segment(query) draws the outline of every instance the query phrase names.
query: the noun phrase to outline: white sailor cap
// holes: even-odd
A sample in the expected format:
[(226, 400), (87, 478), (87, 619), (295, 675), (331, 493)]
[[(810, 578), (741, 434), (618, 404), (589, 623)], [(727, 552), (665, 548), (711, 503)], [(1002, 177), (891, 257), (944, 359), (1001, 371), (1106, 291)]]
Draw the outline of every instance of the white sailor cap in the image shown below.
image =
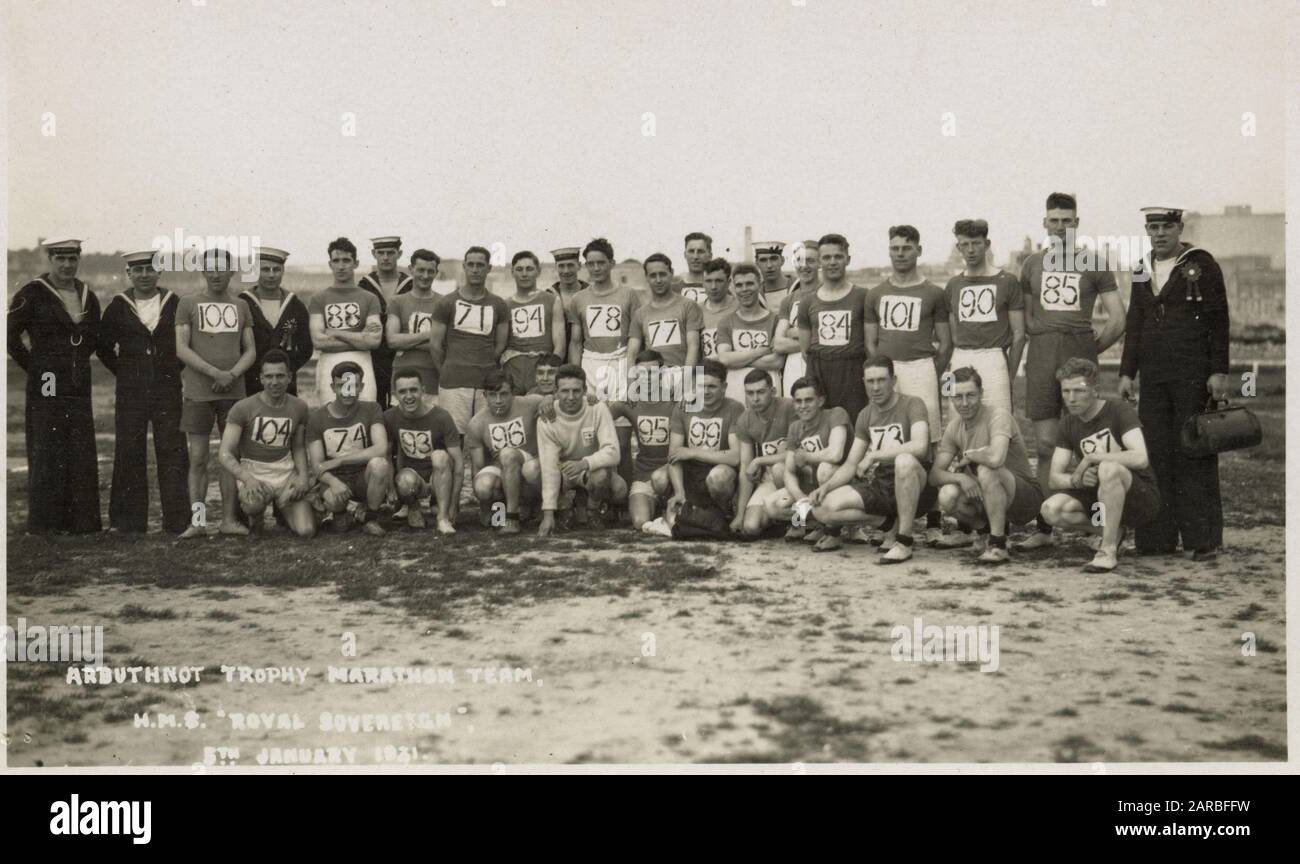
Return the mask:
[(567, 260), (577, 260), (580, 256), (581, 251), (579, 247), (564, 247), (551, 250), (551, 254), (556, 262)]
[(259, 261), (264, 260), (284, 264), (289, 254), (287, 251), (278, 248), (266, 246), (257, 246), (255, 252)]
[(56, 238), (43, 241), (40, 245), (50, 254), (70, 254), (68, 253), (80, 254), (83, 240), (60, 236)]
[(158, 250), (149, 249), (126, 253), (121, 256), (124, 260), (128, 268), (145, 264), (153, 264), (155, 258), (158, 254)]
[(767, 241), (765, 242), (757, 242), (753, 243), (753, 248), (755, 255), (771, 254), (782, 255), (785, 244), (779, 241)]
[(1142, 207), (1139, 211), (1145, 214), (1145, 223), (1176, 223), (1182, 221), (1183, 210), (1179, 208), (1167, 207), (1153, 207)]
[(400, 236), (393, 235), (370, 238), (373, 249), (401, 248), (401, 240)]

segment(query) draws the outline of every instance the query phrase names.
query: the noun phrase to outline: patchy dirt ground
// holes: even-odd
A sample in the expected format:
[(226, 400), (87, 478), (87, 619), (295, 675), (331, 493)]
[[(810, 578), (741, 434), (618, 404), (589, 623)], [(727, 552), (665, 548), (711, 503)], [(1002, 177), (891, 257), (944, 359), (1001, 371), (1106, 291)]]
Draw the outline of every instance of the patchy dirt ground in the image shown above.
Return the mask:
[[(168, 562), (168, 544), (99, 543), (97, 571), (68, 581), (47, 571), (10, 583), (9, 622), (103, 623), (108, 666), (203, 665), (202, 684), (67, 685), (61, 665), (9, 664), (9, 765), (187, 765), (204, 760), (204, 747), (238, 746), (241, 765), (258, 764), (275, 748), (310, 748), (361, 764), (414, 757), (420, 763), (922, 761), (1068, 761), (1273, 760), (1286, 758), (1282, 543), (1275, 528), (1231, 532), (1229, 555), (1212, 566), (1131, 558), (1116, 575), (1084, 575), (1088, 549), (1076, 544), (996, 570), (976, 570), (965, 554), (925, 551), (901, 567), (881, 568), (865, 546), (819, 557), (776, 542), (743, 546), (670, 544), (618, 532), (554, 541), (551, 556), (499, 539), (475, 564), (462, 554), (490, 539), (469, 534), (445, 544), (326, 537), (335, 554), (328, 565), (251, 551), (239, 541), (212, 540), (200, 561)], [(899, 661), (891, 655), (893, 627), (925, 624), (999, 626), (999, 671), (982, 673), (977, 663)], [(449, 669), (455, 684), (327, 683), (328, 665)], [(403, 714), (428, 714), (403, 731), (322, 731), (322, 715)], [(222, 666), (308, 667), (306, 684), (227, 682)], [(232, 730), (233, 713), (268, 713), (271, 726), (298, 716), (302, 729)], [(188, 710), (205, 728), (133, 728), (137, 712), (172, 714), (182, 727)], [(510, 669), (510, 683), (475, 682), (469, 669)], [(356, 658), (342, 656), (344, 632), (356, 634)], [(275, 584), (248, 584), (242, 573), (258, 570)], [(1255, 656), (1242, 656), (1244, 632), (1254, 633)]]
[[(215, 539), (180, 546), (161, 536), (44, 539), (22, 536), (26, 488), (20, 378), (10, 368), (6, 623), (104, 625), (108, 667), (201, 665), (203, 683), (68, 685), (65, 664), (7, 663), (8, 765), (189, 765), (204, 760), (205, 747), (237, 747), (242, 767), (290, 749), (294, 758), (376, 762), (456, 763), (925, 761), (1255, 761), (1286, 759), (1283, 393), (1265, 391), (1253, 406), (1266, 424), (1265, 445), (1222, 460), (1228, 550), (1216, 564), (1126, 557), (1115, 575), (1087, 575), (1079, 569), (1091, 554), (1080, 541), (997, 569), (978, 569), (967, 553), (923, 550), (908, 564), (880, 568), (866, 546), (821, 556), (773, 540), (756, 544), (676, 544), (621, 531), (568, 533), (544, 544), (487, 533), (467, 518), (451, 541), (398, 529), (380, 541), (357, 533), (302, 542), (274, 532), (260, 542)], [(895, 660), (895, 627), (912, 627), (919, 617), (925, 626), (998, 627), (998, 670), (982, 673), (977, 662)], [(430, 670), (428, 684), (328, 683), (330, 666)], [(306, 683), (227, 682), (220, 666), (307, 668)], [(111, 389), (97, 401), (102, 501), (106, 507), (112, 454)], [(391, 714), (415, 729), (359, 731)], [(482, 669), (509, 670), (510, 683), (488, 683)], [(343, 656), (343, 633), (356, 635), (356, 657)]]

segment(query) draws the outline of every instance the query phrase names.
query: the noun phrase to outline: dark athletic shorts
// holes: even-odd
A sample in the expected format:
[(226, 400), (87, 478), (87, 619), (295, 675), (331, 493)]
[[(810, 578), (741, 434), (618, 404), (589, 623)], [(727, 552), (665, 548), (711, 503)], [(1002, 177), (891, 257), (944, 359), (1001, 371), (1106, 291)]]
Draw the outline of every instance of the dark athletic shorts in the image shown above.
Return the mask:
[[(1125, 501), (1122, 522), (1122, 528), (1138, 528), (1147, 526), (1159, 516), (1161, 505), (1161, 498), (1158, 487), (1153, 481), (1145, 479), (1140, 475), (1134, 474)], [(1093, 504), (1097, 502), (1097, 488), (1062, 490), (1083, 504), (1086, 512), (1091, 516)]]
[(1054, 332), (1047, 332), (1030, 337), (1026, 362), (1026, 416), (1032, 421), (1054, 419), (1059, 417), (1063, 408), (1060, 385), (1055, 376), (1057, 369), (1072, 357), (1081, 357), (1096, 363), (1098, 356), (1096, 340), (1091, 332), (1077, 334)]
[(202, 401), (183, 399), (179, 429), (186, 433), (211, 435), (214, 422), (217, 424), (218, 436), (223, 435), (229, 411), (238, 400), (228, 399)]
[(1021, 525), (1035, 521), (1040, 514), (1042, 504), (1044, 497), (1039, 488), (1036, 480), (1023, 478), (1017, 475), (1015, 493), (1008, 505), (1006, 518), (1008, 525)]
[[(810, 352), (806, 358), (806, 374), (817, 379), (822, 383), (826, 393), (825, 408), (841, 407), (848, 413), (851, 424), (856, 422), (858, 415), (866, 406), (868, 402), (863, 376), (863, 365), (865, 358), (861, 356), (841, 357), (826, 357)], [(786, 382), (783, 386), (788, 388), (795, 382)]]
[[(892, 467), (881, 466), (865, 480), (861, 480), (856, 477), (847, 484), (863, 499), (865, 511), (875, 515), (898, 517), (895, 493), (895, 476)], [(938, 489), (927, 483), (920, 491), (915, 516), (924, 515), (936, 506)], [(921, 464), (928, 475), (931, 466), (927, 463)]]

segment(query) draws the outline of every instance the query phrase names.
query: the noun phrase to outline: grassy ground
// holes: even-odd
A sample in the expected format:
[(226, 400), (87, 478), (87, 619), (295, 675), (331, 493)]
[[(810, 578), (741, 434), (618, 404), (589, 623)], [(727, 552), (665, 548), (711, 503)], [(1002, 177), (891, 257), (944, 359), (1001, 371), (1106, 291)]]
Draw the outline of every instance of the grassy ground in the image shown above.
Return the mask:
[[(994, 571), (979, 570), (967, 554), (923, 550), (903, 568), (880, 568), (862, 547), (818, 557), (786, 544), (671, 544), (623, 531), (565, 533), (545, 543), (479, 529), (470, 512), (450, 540), (397, 527), (384, 539), (352, 533), (301, 541), (274, 531), (258, 542), (218, 538), (181, 545), (163, 537), (26, 538), (21, 379), (11, 371), (9, 404), (8, 621), (104, 624), (109, 666), (192, 664), (207, 668), (202, 684), (74, 687), (57, 664), (8, 663), (9, 764), (191, 764), (210, 746), (239, 745), (243, 765), (268, 746), (354, 747), (357, 762), (383, 761), (373, 744), (408, 746), (418, 762), (759, 761), (1071, 761), (1268, 760), (1285, 758), (1284, 530), (1284, 399), (1279, 376), (1263, 380), (1252, 405), (1265, 423), (1265, 444), (1222, 460), (1228, 554), (1215, 565), (1194, 567), (1179, 559), (1128, 559), (1115, 575), (1083, 576), (1088, 549), (1076, 542)], [(890, 653), (894, 626), (927, 623), (1001, 627), (1001, 669), (985, 676), (968, 663), (901, 663)], [(457, 670), (455, 685), (436, 688), (322, 683), (329, 664), (435, 666)], [(317, 729), (317, 716), (414, 711), (446, 712), (449, 725), (406, 733), (340, 734)], [(313, 679), (299, 688), (225, 681), (221, 664), (311, 667)], [(307, 721), (301, 732), (246, 732), (229, 726), (234, 711), (298, 714)], [(104, 507), (111, 465), (111, 388), (96, 393)], [(206, 732), (133, 727), (137, 712), (187, 713), (204, 718)], [(468, 674), (481, 666), (528, 670), (529, 681), (489, 687)], [(351, 632), (360, 643), (355, 660), (340, 652), (340, 635)], [(1247, 633), (1256, 651), (1242, 653)]]

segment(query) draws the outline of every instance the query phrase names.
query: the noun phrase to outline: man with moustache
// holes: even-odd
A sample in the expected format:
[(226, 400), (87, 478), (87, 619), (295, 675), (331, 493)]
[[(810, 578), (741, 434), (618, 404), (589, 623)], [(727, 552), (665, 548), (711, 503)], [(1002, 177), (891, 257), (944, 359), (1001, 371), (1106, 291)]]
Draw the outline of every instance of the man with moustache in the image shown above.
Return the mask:
[[(1029, 340), (1025, 365), (1025, 389), (1026, 415), (1035, 427), (1039, 487), (1046, 488), (1050, 464), (1063, 406), (1056, 370), (1067, 360), (1075, 356), (1097, 362), (1099, 355), (1124, 335), (1126, 312), (1114, 278), (1104, 262), (1094, 259), (1094, 251), (1075, 246), (1075, 236), (1079, 223), (1076, 198), (1056, 191), (1047, 197), (1043, 226), (1048, 235), (1048, 246), (1025, 259), (1020, 276), (1024, 297), (1025, 325)], [(1018, 548), (1033, 549), (1052, 544), (1051, 527), (1039, 517), (1035, 530)], [(1108, 316), (1100, 331), (1093, 331), (1093, 310), (1099, 300)]]
[(435, 397), (439, 391), (439, 380), (433, 355), (430, 351), (429, 342), (436, 307), (441, 299), (431, 288), (439, 273), (440, 257), (433, 251), (421, 248), (414, 251), (410, 259), (411, 281), (409, 289), (395, 296), (389, 304), (386, 325), (387, 345), (396, 352), (394, 367), (420, 372), (423, 393)]
[[(283, 350), (289, 358), (290, 368), (289, 394), (297, 396), (296, 376), (299, 369), (311, 358), (314, 348), (311, 340), (309, 312), (305, 304), (291, 292), (281, 289), (288, 252), (273, 247), (259, 246), (256, 250), (258, 280), (253, 289), (240, 292), (239, 297), (247, 303), (251, 314), (257, 357), (261, 358), (274, 347)], [(254, 364), (245, 375), (245, 389), (250, 396), (262, 389), (259, 364)]]
[(104, 311), (96, 351), (102, 362), (115, 376), (114, 462), (109, 511), (110, 530), (143, 534), (147, 529), (149, 501), (147, 458), (148, 432), (152, 424), (163, 532), (177, 535), (188, 528), (191, 516), (187, 477), (188, 453), (186, 437), (180, 428), (182, 404), (181, 366), (176, 354), (176, 316), (181, 298), (160, 286), (153, 249), (123, 255), (130, 288), (111, 299)]
[(459, 430), (465, 431), (473, 417), (483, 409), (485, 397), (484, 378), (499, 367), (499, 359), (506, 348), (510, 332), (509, 308), (505, 300), (487, 291), (487, 280), (491, 267), (489, 250), (480, 246), (471, 246), (463, 257), (465, 285), (442, 297), (435, 308), (430, 333), (430, 350), (438, 369), (439, 404), (451, 414)]
[[(537, 534), (540, 539), (549, 536), (555, 528), (555, 514), (561, 492), (571, 490), (595, 503), (599, 513), (608, 505), (616, 505), (627, 500), (628, 487), (616, 471), (620, 458), (620, 445), (609, 409), (603, 402), (590, 403), (587, 398), (587, 384), (582, 368), (567, 364), (558, 371), (554, 419), (539, 422), (537, 431), (538, 457), (541, 475), (542, 515)], [(602, 527), (597, 516), (597, 527)]]
[[(376, 263), (376, 268), (357, 281), (359, 287), (372, 293), (378, 301), (380, 322), (387, 322), (389, 305), (395, 297), (412, 289), (412, 277), (401, 272), (397, 267), (401, 257), (401, 239), (398, 235), (372, 238), (372, 255)], [(371, 352), (375, 378), (377, 401), (381, 408), (387, 408), (389, 404), (394, 351), (388, 344), (386, 333), (381, 333), (381, 344)]]
[(340, 363), (349, 362), (357, 364), (363, 372), (357, 383), (364, 383), (365, 391), (356, 395), (364, 401), (377, 402), (378, 396), (372, 352), (381, 347), (383, 336), (383, 306), (374, 291), (360, 288), (354, 280), (357, 258), (357, 248), (344, 236), (329, 243), (327, 251), (333, 279), (331, 286), (313, 296), (308, 304), (312, 343), (320, 351), (316, 369), (317, 398), (322, 406), (334, 399), (332, 368)]
[(775, 392), (782, 393), (781, 372), (785, 364), (785, 358), (774, 350), (773, 345), (778, 313), (759, 303), (759, 270), (751, 264), (739, 264), (733, 269), (731, 284), (736, 304), (731, 314), (722, 319), (716, 334), (717, 359), (728, 368), (727, 397), (744, 404), (747, 390), (746, 380), (750, 371), (758, 369), (768, 372), (772, 379)]
[(280, 349), (272, 348), (259, 360), (262, 387), (258, 392), (237, 402), (227, 414), (219, 451), (219, 460), (224, 470), (237, 483), (239, 504), (254, 534), (260, 534), (266, 508), (271, 505), (282, 514), (286, 524), (300, 537), (311, 538), (317, 529), (316, 516), (307, 498), (312, 485), (305, 440), (308, 415), (307, 403), (288, 392), (291, 365), (288, 355)]
[(503, 367), (511, 377), (513, 392), (526, 393), (534, 387), (536, 382), (535, 370), (539, 358), (546, 355), (562, 353), (565, 349), (563, 323), (565, 318), (562, 298), (549, 292), (537, 292), (537, 279), (540, 272), (540, 264), (536, 254), (525, 250), (513, 255), (511, 267), (517, 292), (506, 300), (509, 311), (510, 326), (506, 349), (501, 358)]
[(816, 290), (819, 285), (820, 270), (817, 241), (808, 239), (795, 252), (795, 263), (797, 278), (778, 308), (778, 318), (773, 342), (775, 351), (786, 358), (781, 380), (792, 382), (805, 376), (806, 366), (798, 338), (797, 319), (801, 296)]
[[(203, 255), (204, 290), (180, 299), (176, 316), (176, 353), (184, 368), (182, 372), (183, 403), (180, 428), (187, 434), (189, 461), (188, 481), (192, 512), (206, 505), (210, 443), (213, 426), (224, 431), (229, 410), (246, 395), (244, 374), (257, 359), (250, 309), (245, 301), (230, 294), (229, 285), (234, 272), (232, 257), (225, 249), (209, 249)], [(225, 535), (247, 535), (248, 529), (238, 519), (238, 488), (233, 475), (223, 471), (218, 478), (222, 500), (222, 517), (219, 532)], [(179, 536), (183, 540), (207, 535), (205, 519), (191, 518), (191, 525)]]
[[(19, 289), (10, 305), (7, 328), (9, 353), (26, 374), (25, 441), (27, 452), (28, 534), (88, 533), (101, 531), (97, 459), (92, 402), (91, 354), (96, 350), (100, 318), (99, 300), (84, 282), (76, 278), (81, 258), (81, 239), (57, 239), (42, 243), (51, 269)], [(21, 340), (26, 333), (30, 347)]]
[(705, 295), (703, 284), (704, 266), (712, 257), (712, 238), (705, 233), (696, 231), (687, 234), (684, 239), (684, 256), (687, 266), (687, 273), (681, 277), (673, 277), (674, 290), (682, 296), (699, 304), (704, 303)]

